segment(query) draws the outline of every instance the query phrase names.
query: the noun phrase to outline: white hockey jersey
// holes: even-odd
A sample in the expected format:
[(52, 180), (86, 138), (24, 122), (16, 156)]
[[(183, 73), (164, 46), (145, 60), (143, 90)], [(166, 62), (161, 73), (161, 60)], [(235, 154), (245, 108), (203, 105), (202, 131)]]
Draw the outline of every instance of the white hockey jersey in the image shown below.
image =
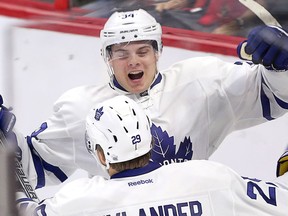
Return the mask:
[[(215, 162), (202, 160), (196, 160), (183, 163), (176, 163), (161, 167), (157, 169), (158, 164), (150, 164), (143, 168), (121, 172), (111, 177), (111, 180), (106, 180), (102, 177), (97, 176), (90, 179), (79, 179), (65, 185), (53, 198), (44, 200), (38, 206), (34, 203), (35, 215), (42, 216), (118, 216), (229, 216), (285, 216), (288, 212), (288, 173), (282, 176), (278, 179), (280, 183), (274, 182), (267, 182), (254, 179), (244, 178), (240, 176), (228, 167)], [(25, 200), (22, 204), (32, 204)], [(286, 182), (285, 186), (280, 182)]]
[(84, 169), (92, 175), (105, 175), (97, 165), (94, 159), (86, 149), (84, 136), (85, 132), (85, 118), (91, 108), (97, 103), (120, 94), (124, 94), (138, 102), (152, 119), (152, 133), (156, 143), (153, 150), (152, 158), (160, 164), (166, 164), (194, 159), (207, 159), (215, 151), (226, 136), (234, 130), (250, 127), (278, 117), (288, 111), (288, 72), (267, 71), (262, 65), (255, 66), (244, 63), (228, 63), (214, 57), (200, 57), (185, 60), (172, 65), (169, 69), (158, 73), (149, 90), (140, 94), (132, 94), (125, 91), (114, 81), (114, 85), (108, 84), (101, 86), (83, 86), (68, 91), (61, 96), (54, 106), (54, 114), (25, 140), (18, 136), (19, 146), (21, 147), (23, 165), (31, 183), (37, 188), (52, 183), (62, 182), (78, 168)]

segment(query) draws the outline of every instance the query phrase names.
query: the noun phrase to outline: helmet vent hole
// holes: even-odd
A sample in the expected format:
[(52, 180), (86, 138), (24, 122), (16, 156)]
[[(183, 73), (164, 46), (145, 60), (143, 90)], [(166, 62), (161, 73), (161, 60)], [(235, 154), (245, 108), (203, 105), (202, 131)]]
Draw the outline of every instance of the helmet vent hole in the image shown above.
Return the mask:
[(146, 115), (147, 121), (148, 119), (149, 124), (151, 124), (149, 117)]
[(139, 122), (137, 120), (137, 124), (136, 128), (139, 129)]
[(117, 142), (118, 141), (117, 136), (113, 135), (114, 141)]
[(123, 127), (126, 133), (128, 133), (128, 129), (127, 131), (126, 127)]
[(137, 38), (139, 36), (135, 35), (134, 34), (134, 38)]
[(122, 120), (121, 115), (120, 117), (117, 113), (117, 115), (120, 120), (121, 122)]
[(133, 115), (136, 116), (135, 110), (133, 109), (132, 108)]
[(125, 36), (122, 36), (123, 41), (125, 38)]

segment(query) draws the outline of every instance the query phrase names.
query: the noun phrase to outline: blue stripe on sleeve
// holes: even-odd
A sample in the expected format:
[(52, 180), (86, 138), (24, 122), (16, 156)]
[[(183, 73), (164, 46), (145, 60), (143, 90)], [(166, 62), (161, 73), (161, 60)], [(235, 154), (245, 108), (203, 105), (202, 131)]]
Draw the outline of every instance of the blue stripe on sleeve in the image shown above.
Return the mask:
[(27, 137), (27, 142), (29, 147), (31, 151), (32, 157), (37, 175), (37, 182), (36, 189), (40, 188), (45, 186), (45, 176), (44, 169), (51, 172), (62, 182), (66, 180), (67, 178), (66, 174), (58, 167), (52, 165), (43, 160), (43, 158), (41, 158), (35, 149), (32, 144), (32, 137), (28, 136)]
[(32, 144), (31, 137), (29, 136), (26, 137), (28, 145), (30, 149), (32, 157), (34, 164), (35, 169), (37, 174), (37, 182), (36, 189), (40, 188), (44, 186), (45, 186), (45, 176), (43, 167), (41, 159), (36, 153), (36, 152)]
[(22, 202), (28, 203), (26, 202), (35, 202), (30, 198), (21, 198), (16, 200), (16, 204), (18, 204)]
[[(264, 85), (268, 88), (269, 88), (262, 77), (261, 97), (261, 101), (263, 113), (263, 117), (267, 119), (267, 120), (271, 120), (276, 119), (271, 116), (271, 110), (269, 98), (268, 98), (263, 89), (263, 85)], [(282, 100), (275, 96), (276, 95), (272, 93), (275, 99), (275, 100), (280, 107), (284, 109), (288, 109), (288, 103)]]
[(47, 214), (45, 210), (46, 209), (46, 205), (44, 204), (41, 205), (35, 208), (34, 213), (35, 216), (47, 216)]
[(68, 178), (64, 172), (58, 167), (52, 165), (43, 160), (42, 160), (44, 168), (49, 171), (53, 173), (61, 182), (63, 182)]
[(288, 103), (278, 98), (273, 94), (276, 101), (279, 106), (284, 109), (288, 109)]

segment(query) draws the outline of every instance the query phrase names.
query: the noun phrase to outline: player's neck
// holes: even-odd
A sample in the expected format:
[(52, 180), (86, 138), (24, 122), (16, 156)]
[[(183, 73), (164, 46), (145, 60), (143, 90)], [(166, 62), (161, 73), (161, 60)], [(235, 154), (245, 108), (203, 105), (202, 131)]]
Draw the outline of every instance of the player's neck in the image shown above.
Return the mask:
[(108, 175), (109, 173), (110, 177), (113, 175), (117, 174), (119, 172), (114, 169), (110, 167), (108, 170)]

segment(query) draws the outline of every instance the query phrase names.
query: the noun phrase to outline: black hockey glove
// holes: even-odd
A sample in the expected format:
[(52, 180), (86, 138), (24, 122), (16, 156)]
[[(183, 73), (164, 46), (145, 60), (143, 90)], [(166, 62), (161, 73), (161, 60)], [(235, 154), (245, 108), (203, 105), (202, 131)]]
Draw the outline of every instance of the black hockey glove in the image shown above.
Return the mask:
[[(272, 70), (277, 70), (281, 71), (284, 70), (288, 70), (288, 35), (286, 31), (279, 27), (271, 26), (258, 26), (250, 32), (246, 41), (244, 41), (238, 45), (237, 50), (238, 56), (242, 59), (247, 60), (251, 60), (255, 64), (260, 64), (264, 65), (267, 69)], [(244, 49), (246, 53), (252, 56), (252, 59), (248, 59), (241, 51), (243, 50), (243, 44), (247, 46)]]
[(3, 132), (5, 136), (7, 136), (12, 133), (13, 133), (12, 130), (14, 126), (16, 121), (16, 117), (15, 116), (11, 111), (13, 109), (9, 108), (9, 109), (4, 106), (3, 103), (3, 99), (1, 95), (0, 96), (0, 130)]

